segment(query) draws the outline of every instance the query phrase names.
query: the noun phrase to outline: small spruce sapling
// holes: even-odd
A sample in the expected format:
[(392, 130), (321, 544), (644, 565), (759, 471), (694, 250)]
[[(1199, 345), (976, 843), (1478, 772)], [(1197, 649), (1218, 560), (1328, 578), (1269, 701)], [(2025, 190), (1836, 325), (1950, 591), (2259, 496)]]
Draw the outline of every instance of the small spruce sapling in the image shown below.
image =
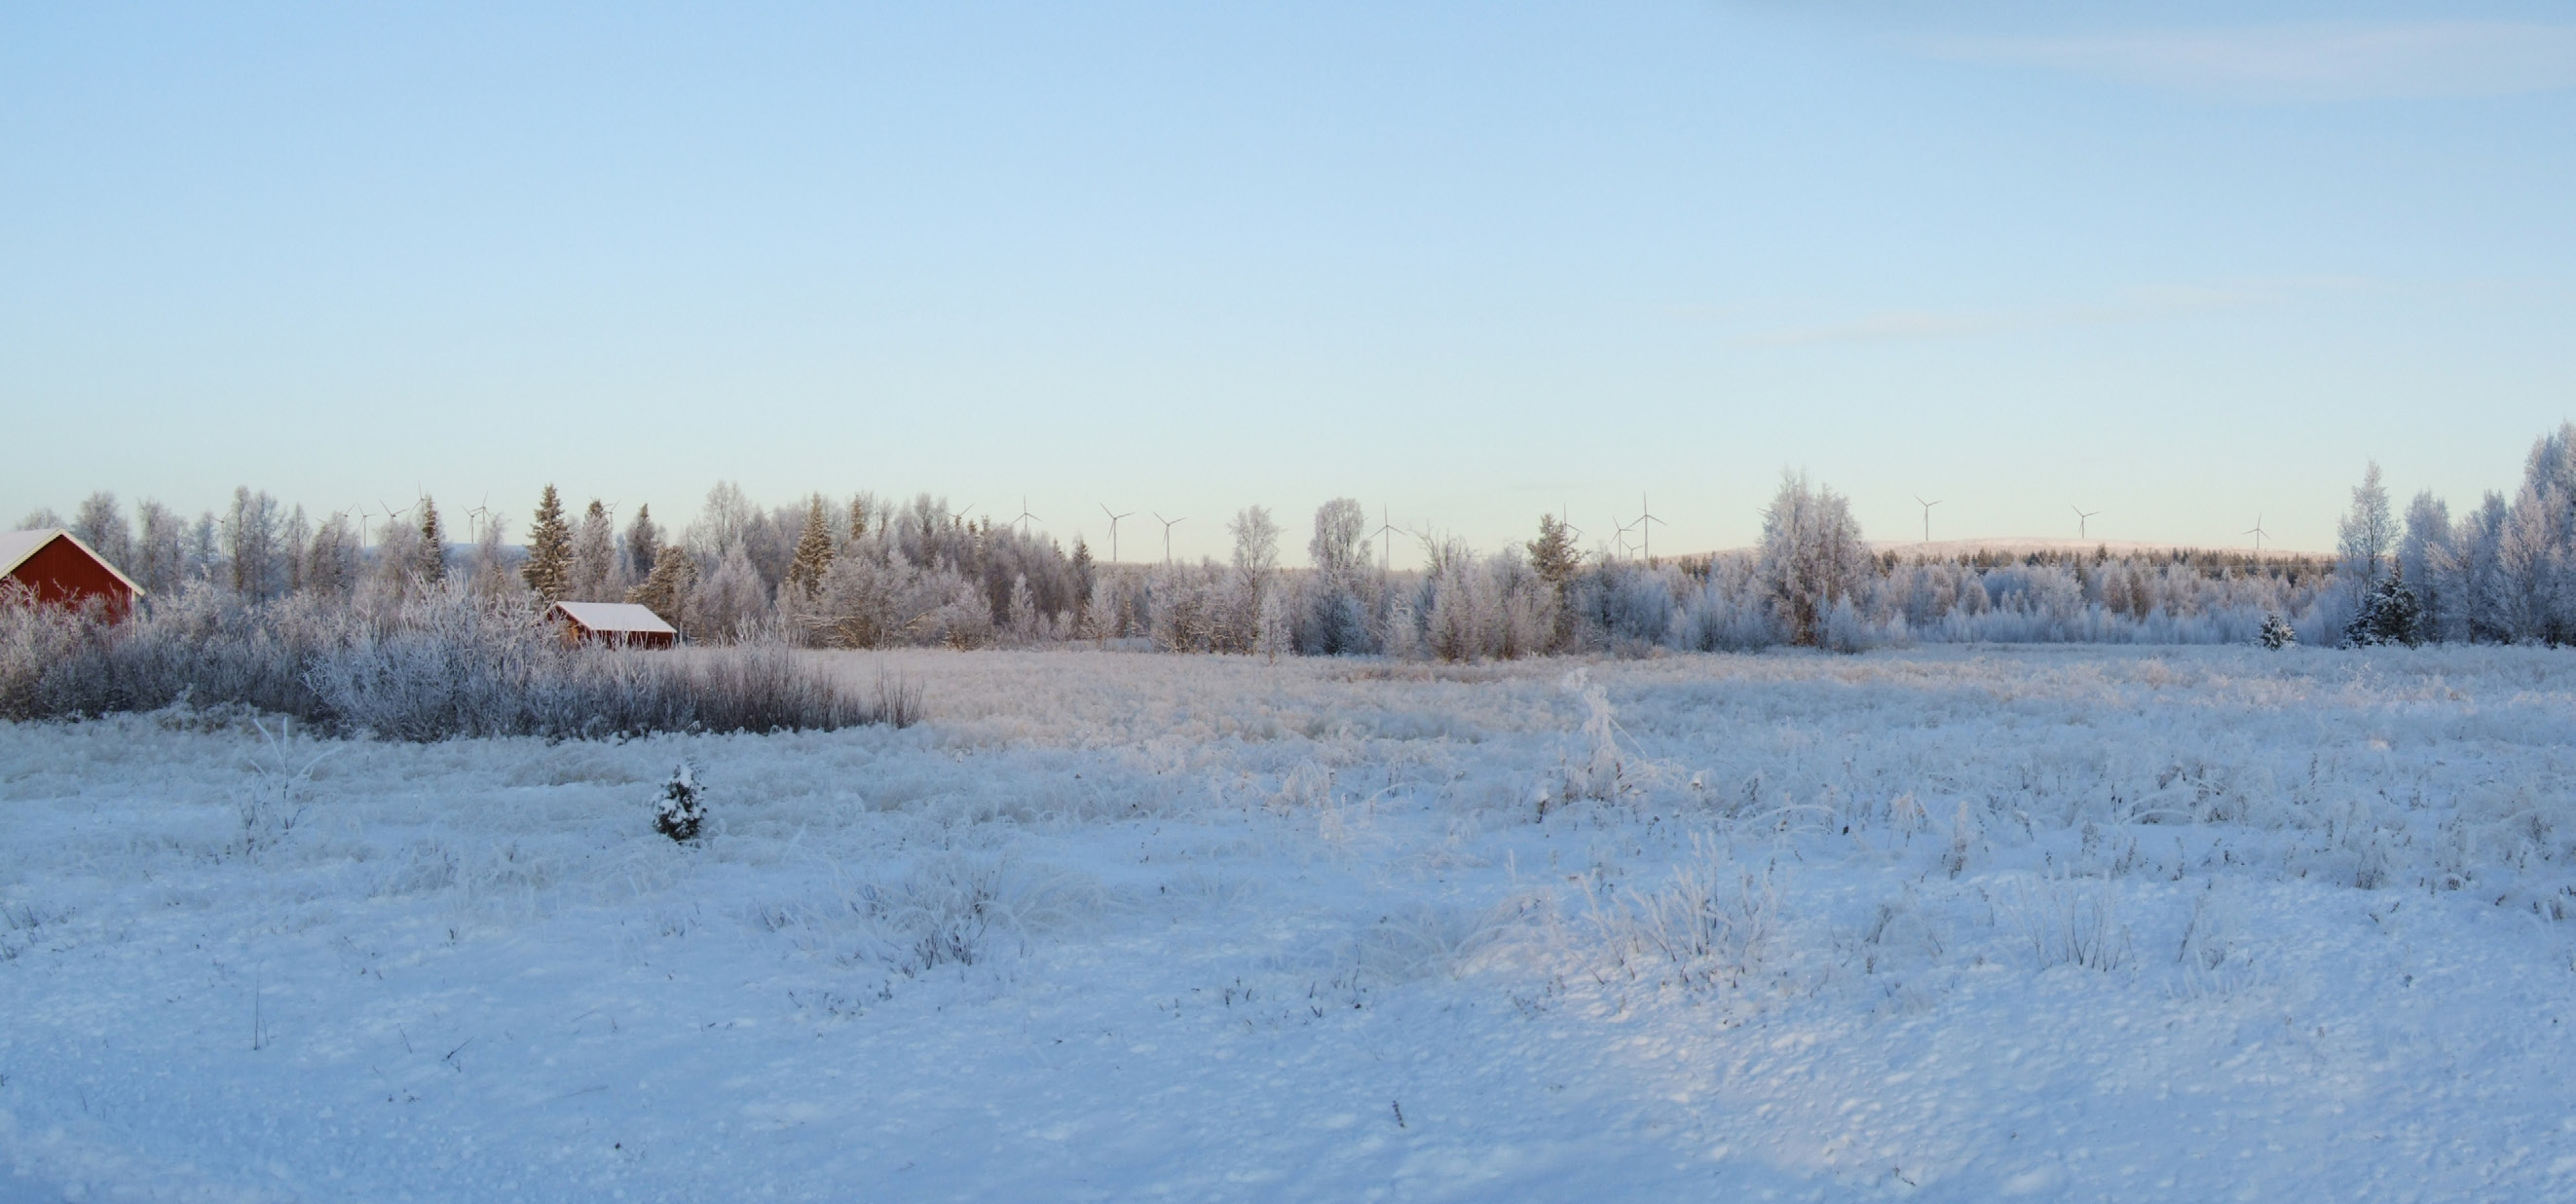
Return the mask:
[(2296, 633), (2278, 613), (2267, 613), (2260, 630), (2259, 639), (2264, 648), (2278, 650), (2296, 644)]
[(692, 765), (684, 761), (677, 765), (671, 778), (664, 784), (656, 813), (655, 828), (676, 842), (690, 842), (699, 835), (705, 814), (702, 798), (703, 788), (695, 779)]

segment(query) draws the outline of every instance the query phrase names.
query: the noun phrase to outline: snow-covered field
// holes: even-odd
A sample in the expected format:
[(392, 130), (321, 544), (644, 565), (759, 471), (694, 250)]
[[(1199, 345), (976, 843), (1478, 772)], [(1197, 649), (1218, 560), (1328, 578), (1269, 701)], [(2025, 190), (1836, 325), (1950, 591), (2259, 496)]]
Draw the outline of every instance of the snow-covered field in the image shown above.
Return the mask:
[[(925, 684), (929, 720), (914, 729), (590, 743), (272, 741), (245, 719), (162, 715), (0, 728), (0, 1199), (420, 1200), (2307, 1199), (2576, 1199), (2576, 868), (2576, 656), (2533, 650), (2047, 649), (1712, 656), (1464, 667), (1083, 652), (834, 654), (859, 681), (891, 669)], [(657, 786), (686, 757), (710, 791), (708, 836), (682, 848), (650, 828)]]

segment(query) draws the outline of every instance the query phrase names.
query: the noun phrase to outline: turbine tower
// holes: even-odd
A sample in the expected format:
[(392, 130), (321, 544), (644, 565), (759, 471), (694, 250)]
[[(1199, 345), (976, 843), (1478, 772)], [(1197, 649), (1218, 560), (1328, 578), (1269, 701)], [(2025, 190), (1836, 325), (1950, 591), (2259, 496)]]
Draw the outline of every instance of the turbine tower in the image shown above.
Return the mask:
[(1640, 549), (1643, 559), (1651, 566), (1652, 562), (1651, 547), (1651, 527), (1658, 524), (1666, 525), (1663, 520), (1653, 516), (1645, 494), (1641, 493), (1641, 515), (1634, 525), (1640, 528)]
[(1942, 504), (1941, 500), (1926, 501), (1915, 494), (1915, 498), (1922, 507), (1923, 511), (1923, 525), (1924, 529), (1923, 542), (1927, 545), (1930, 541), (1930, 512), (1932, 507)]
[(2268, 533), (2264, 530), (2262, 517), (2259, 511), (2257, 521), (2253, 527), (2242, 533), (2252, 535), (2255, 540), (2255, 550), (2258, 555), (2262, 549), (2262, 541)]
[(1156, 519), (1164, 524), (1164, 544), (1166, 556), (1166, 567), (1170, 566), (1172, 562), (1171, 547), (1171, 529), (1179, 523), (1187, 520), (1187, 516), (1174, 519), (1165, 519), (1157, 512), (1151, 512)]
[(1118, 563), (1117, 540), (1117, 523), (1125, 517), (1131, 516), (1135, 512), (1117, 513), (1110, 512), (1104, 502), (1100, 507), (1108, 517), (1111, 523), (1112, 549), (1111, 563)]
[(1010, 522), (1020, 524), (1024, 540), (1028, 535), (1028, 524), (1032, 521), (1044, 521), (1027, 510), (1025, 494), (1023, 496), (1023, 510)]
[(1382, 577), (1391, 571), (1391, 536), (1399, 530), (1392, 526), (1388, 508), (1382, 504), (1382, 526), (1371, 535), (1382, 537), (1382, 556), (1381, 571)]
[(2079, 516), (2079, 540), (2089, 539), (2089, 518), (2100, 515), (2100, 511), (2085, 512), (2078, 507), (2071, 507)]

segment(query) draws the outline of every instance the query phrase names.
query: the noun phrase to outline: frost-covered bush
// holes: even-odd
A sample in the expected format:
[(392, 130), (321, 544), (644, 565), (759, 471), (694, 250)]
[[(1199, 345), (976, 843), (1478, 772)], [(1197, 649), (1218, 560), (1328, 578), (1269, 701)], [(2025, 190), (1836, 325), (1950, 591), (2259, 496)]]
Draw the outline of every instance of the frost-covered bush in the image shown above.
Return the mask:
[(592, 738), (660, 731), (827, 730), (906, 717), (918, 704), (901, 690), (864, 700), (775, 641), (708, 650), (649, 651), (566, 645), (556, 627), (516, 599), (477, 598), (456, 583), (436, 591), (345, 607), (302, 594), (259, 603), (201, 585), (151, 602), (124, 624), (45, 607), (0, 604), (0, 718), (32, 719), (157, 709), (180, 703), (242, 706), (293, 717), (326, 731), (419, 741), (490, 735)]

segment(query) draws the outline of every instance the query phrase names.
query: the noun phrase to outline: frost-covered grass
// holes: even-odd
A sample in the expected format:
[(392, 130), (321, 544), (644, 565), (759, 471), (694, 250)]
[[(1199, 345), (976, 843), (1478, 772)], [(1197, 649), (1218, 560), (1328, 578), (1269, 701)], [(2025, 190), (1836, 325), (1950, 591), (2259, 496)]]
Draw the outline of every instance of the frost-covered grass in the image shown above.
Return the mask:
[[(984, 1199), (1997, 1198), (2556, 1198), (2576, 1195), (2576, 1089), (2566, 1079), (2576, 1001), (2576, 657), (2534, 649), (2318, 650), (2035, 648), (1464, 665), (1059, 652), (807, 654), (854, 689), (902, 676), (926, 683), (919, 726), (603, 742), (315, 740), (263, 717), (171, 712), (0, 731), (0, 1199)], [(683, 846), (653, 831), (659, 787), (686, 758), (707, 790), (706, 835)]]

